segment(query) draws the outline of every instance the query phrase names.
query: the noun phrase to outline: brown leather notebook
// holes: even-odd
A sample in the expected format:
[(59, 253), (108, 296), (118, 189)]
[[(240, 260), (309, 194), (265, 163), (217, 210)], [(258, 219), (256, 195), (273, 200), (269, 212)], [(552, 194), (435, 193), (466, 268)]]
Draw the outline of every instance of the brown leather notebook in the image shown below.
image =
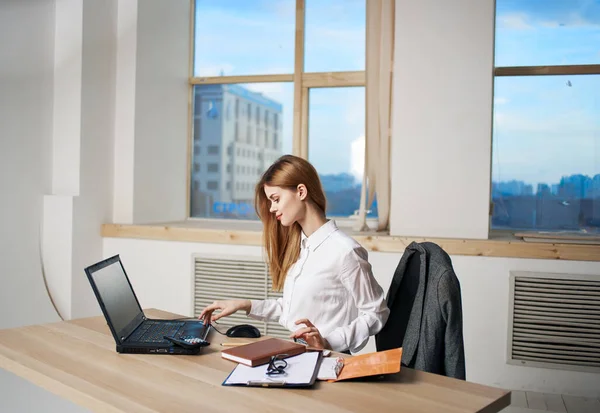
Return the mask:
[(280, 354), (285, 354), (289, 357), (297, 355), (306, 352), (307, 347), (302, 344), (275, 338), (263, 340), (240, 346), (224, 350), (221, 353), (223, 358), (243, 364), (252, 367), (268, 363), (271, 357)]
[(343, 368), (335, 380), (328, 380), (331, 382), (355, 378), (380, 375), (392, 374), (400, 372), (401, 367), (402, 347), (390, 350), (365, 354), (346, 358), (344, 360)]

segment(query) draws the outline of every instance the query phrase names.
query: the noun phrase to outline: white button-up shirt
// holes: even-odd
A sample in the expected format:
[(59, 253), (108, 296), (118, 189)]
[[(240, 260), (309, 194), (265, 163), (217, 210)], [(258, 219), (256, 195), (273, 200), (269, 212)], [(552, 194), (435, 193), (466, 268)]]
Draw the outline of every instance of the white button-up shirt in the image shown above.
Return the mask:
[(379, 332), (387, 320), (389, 313), (382, 288), (373, 277), (367, 251), (353, 239), (338, 229), (334, 221), (330, 220), (309, 237), (302, 234), (301, 251), (298, 261), (290, 268), (285, 280), (282, 298), (266, 300), (252, 300), (252, 307), (248, 315), (252, 318), (259, 320), (279, 321), (281, 325), (292, 331), (305, 327), (303, 324), (295, 325), (295, 321), (306, 318), (311, 321), (329, 343), (333, 350), (357, 352), (365, 346), (370, 336)]

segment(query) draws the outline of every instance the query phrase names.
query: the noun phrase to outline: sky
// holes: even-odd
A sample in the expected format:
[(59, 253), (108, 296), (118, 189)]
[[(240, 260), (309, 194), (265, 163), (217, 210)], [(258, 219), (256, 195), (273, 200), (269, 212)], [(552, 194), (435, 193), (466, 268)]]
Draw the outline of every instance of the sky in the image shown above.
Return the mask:
[[(520, 180), (533, 185), (540, 183), (557, 183), (562, 176), (580, 173), (591, 176), (600, 173), (600, 75), (574, 76), (528, 77), (500, 77), (495, 79), (493, 130), (492, 175), (494, 181)], [(295, 0), (197, 0), (196, 23), (195, 76), (293, 73), (294, 58)], [(571, 64), (600, 64), (600, 0), (497, 0), (495, 62), (496, 67)], [(322, 174), (347, 172), (361, 180), (364, 145), (364, 88), (312, 89), (309, 102), (309, 159)], [(364, 70), (365, 38), (365, 0), (306, 0), (305, 71)], [(283, 104), (284, 152), (291, 152), (293, 113), (293, 83), (264, 83), (244, 85)]]
[[(561, 177), (579, 173), (590, 176), (600, 173), (600, 74), (571, 76), (516, 77), (499, 77), (495, 79), (494, 102), (492, 169), (494, 181), (520, 180), (530, 184), (545, 183), (558, 183)], [(495, 67), (514, 66), (600, 64), (600, 0), (497, 0)]]

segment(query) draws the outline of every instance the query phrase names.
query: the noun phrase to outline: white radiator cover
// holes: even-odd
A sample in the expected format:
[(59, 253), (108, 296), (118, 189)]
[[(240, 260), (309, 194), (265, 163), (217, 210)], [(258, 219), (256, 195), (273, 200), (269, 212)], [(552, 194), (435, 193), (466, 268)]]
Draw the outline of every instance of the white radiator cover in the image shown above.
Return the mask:
[[(282, 296), (282, 293), (272, 291), (272, 284), (267, 265), (264, 261), (257, 257), (239, 256), (222, 256), (193, 254), (193, 298), (194, 316), (199, 316), (203, 308), (217, 300), (232, 299), (276, 299)], [(240, 324), (253, 324), (265, 335), (285, 338), (289, 337), (289, 331), (276, 322), (262, 322), (250, 319), (242, 311), (230, 316), (220, 319), (216, 328), (224, 333), (229, 327)]]
[(508, 363), (520, 365), (593, 372), (600, 372), (600, 283), (597, 276), (547, 273), (521, 272), (515, 271), (510, 274), (510, 289), (508, 347)]

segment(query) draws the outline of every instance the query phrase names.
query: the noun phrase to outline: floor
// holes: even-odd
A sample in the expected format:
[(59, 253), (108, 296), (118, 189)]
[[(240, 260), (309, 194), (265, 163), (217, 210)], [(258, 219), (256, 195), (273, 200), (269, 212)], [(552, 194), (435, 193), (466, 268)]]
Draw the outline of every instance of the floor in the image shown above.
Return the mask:
[(577, 397), (565, 395), (518, 391), (513, 391), (511, 398), (511, 405), (500, 412), (502, 413), (528, 413), (549, 412), (572, 413), (600, 413), (600, 399), (596, 398)]

